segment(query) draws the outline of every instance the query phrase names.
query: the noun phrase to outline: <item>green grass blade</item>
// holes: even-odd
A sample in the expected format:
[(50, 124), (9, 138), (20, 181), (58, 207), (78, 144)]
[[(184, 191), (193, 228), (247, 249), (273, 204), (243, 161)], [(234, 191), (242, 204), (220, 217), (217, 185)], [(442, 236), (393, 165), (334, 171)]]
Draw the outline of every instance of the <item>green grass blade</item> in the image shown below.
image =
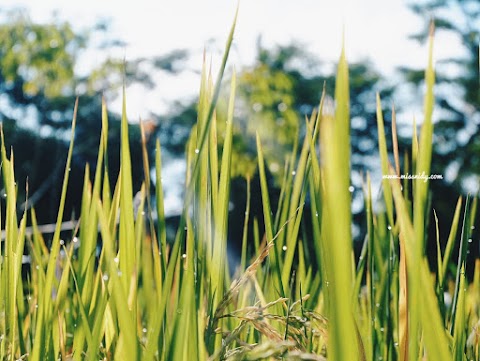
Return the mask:
[(53, 236), (52, 243), (45, 282), (44, 294), (41, 300), (39, 300), (39, 307), (35, 332), (35, 339), (30, 357), (32, 361), (39, 361), (44, 359), (45, 355), (45, 349), (51, 328), (50, 321), (52, 316), (51, 314), (53, 309), (52, 304), (52, 293), (55, 275), (55, 270), (60, 248), (60, 234), (63, 215), (69, 178), (71, 161), (73, 152), (75, 128), (78, 106), (78, 98), (75, 104), (71, 130), (71, 139), (66, 162), (59, 208), (55, 232)]
[(352, 252), (351, 219), (351, 196), (349, 190), (350, 179), (349, 92), (348, 67), (343, 49), (338, 66), (335, 94), (336, 110), (332, 104), (324, 106), (320, 132), (321, 137), (322, 171), (324, 186), (322, 197), (324, 204), (322, 215), (322, 237), (325, 244), (326, 256), (334, 262), (327, 262), (327, 275), (329, 283), (328, 298), (328, 314), (330, 321), (329, 330), (328, 353), (332, 360), (345, 361), (357, 360), (359, 356), (358, 344), (352, 340), (357, 339), (353, 315), (352, 290), (354, 286), (352, 276), (353, 271)]

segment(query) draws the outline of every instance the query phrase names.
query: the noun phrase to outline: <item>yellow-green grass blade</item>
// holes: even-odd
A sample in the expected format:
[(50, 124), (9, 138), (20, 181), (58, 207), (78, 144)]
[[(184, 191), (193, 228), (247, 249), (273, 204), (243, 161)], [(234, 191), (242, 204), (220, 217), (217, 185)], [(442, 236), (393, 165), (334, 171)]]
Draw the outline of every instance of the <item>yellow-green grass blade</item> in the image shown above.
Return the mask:
[(73, 150), (75, 129), (78, 105), (78, 98), (74, 108), (71, 130), (71, 138), (67, 156), (59, 208), (55, 231), (53, 236), (49, 259), (48, 263), (43, 297), (39, 301), (39, 307), (37, 317), (37, 321), (35, 329), (35, 338), (30, 356), (32, 361), (39, 361), (44, 359), (45, 354), (45, 350), (51, 329), (50, 321), (52, 316), (52, 293), (55, 275), (55, 270), (60, 248), (60, 234), (63, 215), (69, 178), (71, 161)]
[(246, 181), (247, 188), (246, 199), (244, 223), (243, 227), (242, 240), (242, 247), (240, 265), (240, 272), (244, 272), (246, 268), (247, 256), (248, 240), (249, 242), (248, 235), (248, 229), (250, 217), (251, 197), (251, 181), (249, 176), (247, 176)]
[[(297, 218), (301, 218), (301, 213), (297, 213), (297, 208), (302, 205), (299, 204), (300, 198), (305, 192), (306, 179), (308, 178), (309, 166), (307, 165), (309, 157), (311, 135), (307, 135), (305, 138), (296, 170), (292, 172), (293, 178), (293, 187), (291, 197), (289, 204), (288, 219), (292, 218), (297, 214)], [(298, 228), (294, 227), (296, 222), (289, 222), (287, 229), (285, 246), (287, 247), (285, 254), (282, 270), (282, 284), (287, 285), (290, 277), (297, 244)], [(307, 121), (307, 129), (309, 128)]]
[[(424, 103), (424, 117), (421, 130), (419, 148), (415, 170), (417, 175), (424, 175), (428, 177), (430, 172), (432, 152), (433, 128), (432, 113), (433, 115), (434, 97), (433, 91), (435, 80), (435, 74), (433, 62), (433, 24), (432, 22), (429, 38), (429, 47), (428, 64), (425, 73), (426, 91)], [(419, 255), (423, 254), (425, 246), (425, 220), (427, 212), (427, 202), (429, 182), (422, 179), (418, 179), (414, 181), (415, 185), (414, 190), (414, 225), (416, 237), (416, 251)]]
[(465, 274), (465, 264), (463, 264), (461, 270), (460, 276), (458, 293), (456, 294), (458, 298), (455, 306), (456, 308), (456, 315), (454, 321), (453, 328), (453, 352), (454, 360), (465, 360), (465, 355), (464, 351), (466, 343), (466, 331), (467, 327), (466, 323), (465, 306), (466, 289)]
[(18, 239), (18, 234), (16, 210), (16, 194), (13, 161), (13, 152), (12, 150), (10, 160), (7, 158), (4, 139), (2, 130), (1, 136), (2, 170), (5, 189), (6, 204), (5, 227), (5, 241), (3, 262), (4, 274), (4, 283), (2, 292), (5, 296), (5, 300), (1, 300), (5, 303), (5, 327), (6, 337), (10, 344), (10, 348), (13, 355), (17, 352), (15, 348), (17, 320), (16, 309), (17, 288), (18, 280), (16, 276), (16, 266), (19, 256), (16, 252), (16, 246)]
[(203, 348), (200, 346), (203, 342), (203, 335), (198, 335), (198, 329), (197, 304), (195, 292), (195, 245), (193, 225), (188, 217), (187, 222), (187, 245), (185, 254), (182, 257), (183, 274), (179, 303), (177, 306), (177, 311), (175, 317), (175, 328), (172, 337), (172, 346), (170, 350), (172, 360), (182, 359), (197, 360), (202, 359), (199, 350)]
[[(378, 138), (378, 142), (380, 157), (381, 164), (382, 176), (389, 174), (389, 164), (386, 139), (384, 126), (384, 122), (381, 101), (380, 96), (377, 92), (376, 98), (377, 104), (377, 120)], [(393, 202), (390, 185), (387, 178), (382, 179), (383, 195), (388, 218), (389, 223), (392, 228), (394, 224), (393, 217)]]
[(326, 256), (334, 262), (326, 262), (326, 269), (329, 285), (327, 293), (328, 303), (329, 330), (328, 353), (332, 360), (357, 360), (359, 355), (357, 343), (351, 341), (356, 339), (356, 334), (353, 313), (354, 309), (352, 299), (353, 282), (352, 275), (353, 270), (352, 253), (351, 220), (351, 198), (349, 190), (350, 170), (349, 115), (349, 92), (348, 67), (343, 49), (338, 66), (335, 95), (336, 99), (336, 112), (333, 104), (324, 105), (320, 131), (321, 141), (323, 192), (322, 195), (323, 204), (322, 219), (322, 239), (325, 244)]
[(443, 260), (441, 268), (439, 281), (441, 289), (443, 289), (448, 267), (455, 242), (458, 229), (459, 219), (460, 221), (460, 215), (462, 203), (462, 197), (459, 197), (455, 210), (452, 222), (444, 253)]
[[(265, 170), (265, 166), (262, 148), (259, 135), (257, 132), (256, 139), (257, 147), (258, 167), (260, 179), (262, 201), (266, 240), (267, 244), (272, 241), (273, 241), (274, 237), (271, 208)], [(281, 297), (284, 297), (285, 293), (281, 275), (281, 264), (278, 252), (278, 247), (274, 244), (270, 257), (271, 264), (274, 281), (274, 286)]]
[(134, 273), (136, 260), (136, 247), (134, 241), (134, 223), (133, 198), (132, 175), (130, 149), (128, 133), (128, 121), (126, 115), (126, 105), (125, 88), (124, 90), (122, 108), (121, 131), (120, 173), (120, 209), (119, 232), (119, 263), (120, 269), (123, 275), (122, 282), (125, 292), (128, 292), (130, 284), (129, 281), (132, 274)]
[(460, 286), (461, 282), (462, 274), (465, 270), (464, 271), (467, 254), (467, 250), (469, 241), (471, 234), (470, 201), (471, 197), (468, 194), (465, 203), (465, 207), (460, 240), (458, 259), (457, 264), (457, 268), (455, 280), (455, 287), (453, 295), (453, 299), (451, 317), (450, 332), (453, 336), (457, 309), (457, 305), (459, 298), (459, 294), (462, 290)]
[[(157, 311), (153, 320), (151, 320), (148, 326), (147, 338), (145, 344), (145, 349), (142, 358), (147, 361), (154, 360), (156, 351), (158, 350), (158, 346), (162, 343), (159, 339), (164, 323), (165, 315), (166, 311), (169, 306), (169, 297), (163, 296), (159, 301), (159, 305)], [(178, 261), (180, 253), (180, 237), (183, 237), (183, 230), (179, 229), (172, 249), (170, 253), (168, 264), (163, 283), (162, 295), (170, 295), (171, 293), (173, 283), (176, 270), (176, 265)]]
[[(166, 226), (164, 206), (164, 196), (163, 192), (162, 171), (161, 148), (160, 141), (158, 138), (156, 142), (155, 163), (156, 187), (155, 197), (156, 195), (157, 223), (157, 237), (160, 244), (159, 249), (161, 253), (160, 261), (162, 276), (165, 272), (166, 266), (166, 244), (167, 240), (166, 233)], [(158, 277), (157, 282), (161, 281), (161, 277)], [(161, 283), (159, 283), (159, 289), (161, 289)]]
[(103, 242), (108, 246), (104, 247), (105, 255), (104, 259), (106, 271), (104, 281), (111, 287), (108, 287), (112, 297), (110, 301), (115, 309), (118, 325), (118, 341), (115, 351), (115, 359), (130, 360), (138, 360), (138, 341), (136, 331), (136, 327), (135, 316), (128, 306), (128, 295), (121, 278), (127, 278), (127, 283), (130, 279), (131, 275), (123, 273), (117, 265), (115, 261), (115, 255), (112, 251), (111, 245), (113, 244), (106, 216), (103, 210), (101, 202), (97, 202), (97, 211), (101, 233)]
[(409, 334), (409, 359), (417, 359), (419, 350), (419, 344), (421, 344), (417, 338), (418, 325), (421, 325), (423, 339), (429, 359), (433, 360), (444, 361), (451, 360), (452, 356), (449, 347), (449, 341), (444, 327), (433, 286), (431, 277), (426, 259), (422, 256), (418, 257), (415, 247), (416, 238), (413, 225), (410, 219), (408, 210), (398, 180), (391, 180), (392, 191), (394, 199), (401, 234), (405, 243), (403, 249), (406, 253), (406, 260), (408, 284), (409, 289), (408, 298), (409, 321), (410, 325)]
[(234, 73), (232, 77), (230, 91), (230, 97), (228, 109), (226, 133), (223, 147), (220, 180), (218, 186), (218, 202), (215, 215), (214, 216), (215, 222), (212, 264), (212, 281), (213, 289), (216, 295), (215, 306), (223, 298), (224, 288), (224, 277), (226, 272), (225, 265), (227, 245), (228, 208), (230, 196), (230, 179), (232, 151), (233, 123), (233, 118), (235, 99), (236, 78)]

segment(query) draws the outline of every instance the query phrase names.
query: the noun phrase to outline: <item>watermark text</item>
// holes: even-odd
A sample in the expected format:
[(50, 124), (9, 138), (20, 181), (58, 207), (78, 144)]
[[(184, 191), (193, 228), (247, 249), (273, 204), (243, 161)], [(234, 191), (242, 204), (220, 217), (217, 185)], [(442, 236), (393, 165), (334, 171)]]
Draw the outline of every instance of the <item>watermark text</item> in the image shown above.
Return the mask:
[(443, 175), (435, 174), (426, 175), (424, 171), (420, 174), (409, 174), (409, 173), (398, 175), (383, 175), (382, 178), (385, 179), (415, 180), (424, 180), (422, 181), (426, 182), (429, 180), (443, 180)]

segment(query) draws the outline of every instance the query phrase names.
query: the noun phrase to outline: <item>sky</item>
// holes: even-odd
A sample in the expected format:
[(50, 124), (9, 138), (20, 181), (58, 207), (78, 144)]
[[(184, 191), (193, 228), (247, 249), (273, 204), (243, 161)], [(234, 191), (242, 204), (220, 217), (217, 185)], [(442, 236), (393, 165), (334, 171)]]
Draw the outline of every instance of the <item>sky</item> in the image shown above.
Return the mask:
[[(255, 45), (259, 34), (265, 46), (284, 45), (294, 42), (303, 46), (311, 53), (322, 60), (334, 63), (339, 56), (344, 32), (347, 56), (350, 61), (371, 59), (377, 68), (388, 76), (398, 64), (422, 67), (426, 62), (426, 48), (413, 41), (407, 40), (407, 36), (420, 28), (422, 22), (407, 9), (405, 1), (399, 0), (336, 0), (240, 0), (237, 25), (229, 65), (238, 69), (252, 62), (255, 55)], [(56, 10), (59, 18), (71, 21), (75, 28), (81, 29), (93, 25), (100, 19), (109, 19), (112, 34), (127, 43), (121, 55), (128, 59), (165, 54), (174, 49), (183, 48), (195, 50), (198, 54), (189, 66), (200, 71), (202, 63), (202, 52), (204, 47), (212, 57), (214, 67), (220, 63), (221, 53), (232, 22), (237, 5), (237, 0), (161, 0), (157, 1), (139, 0), (133, 1), (95, 0), (72, 1), (60, 0), (1, 0), (4, 7), (26, 7), (34, 21), (48, 21)], [(150, 112), (164, 113), (176, 99), (185, 95), (194, 96), (198, 89), (198, 76), (192, 72), (178, 77), (160, 76), (156, 90), (146, 95), (145, 90), (138, 87), (127, 88), (128, 112), (129, 118), (148, 118)], [(99, 54), (89, 58), (86, 67), (93, 66), (108, 54)], [(441, 54), (447, 47), (435, 49)], [(113, 107), (121, 107), (118, 101)]]

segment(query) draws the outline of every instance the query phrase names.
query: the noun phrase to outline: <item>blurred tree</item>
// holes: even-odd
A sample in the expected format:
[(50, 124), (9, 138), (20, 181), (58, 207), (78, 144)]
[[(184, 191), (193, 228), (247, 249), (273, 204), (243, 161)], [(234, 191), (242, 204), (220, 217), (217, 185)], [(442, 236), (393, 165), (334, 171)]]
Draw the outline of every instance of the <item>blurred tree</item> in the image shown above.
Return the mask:
[[(439, 118), (435, 125), (436, 143), (433, 169), (436, 173), (445, 175), (448, 182), (458, 192), (478, 192), (479, 188), (480, 161), (477, 155), (480, 149), (479, 127), (480, 123), (479, 62), (480, 20), (480, 2), (473, 0), (431, 0), (412, 3), (409, 7), (424, 20), (424, 27), (417, 33), (412, 35), (413, 39), (424, 43), (428, 35), (429, 24), (432, 18), (435, 24), (437, 38), (441, 39), (447, 37), (456, 44), (456, 49), (448, 58), (437, 61), (436, 72), (436, 99)], [(423, 70), (402, 68), (402, 72), (408, 82), (418, 85), (423, 84)]]
[[(437, 119), (434, 130), (434, 143), (432, 161), (432, 173), (444, 175), (444, 181), (434, 181), (430, 183), (433, 196), (432, 202), (437, 214), (440, 224), (450, 224), (454, 211), (453, 206), (460, 194), (478, 194), (480, 187), (480, 136), (479, 50), (480, 34), (480, 3), (476, 0), (425, 0), (410, 3), (410, 9), (424, 20), (422, 29), (410, 37), (420, 42), (425, 42), (428, 36), (430, 23), (433, 19), (436, 32), (436, 42), (446, 39), (454, 44), (450, 57), (436, 61), (436, 85), (435, 90)], [(404, 76), (409, 83), (416, 85), (418, 90), (423, 84), (423, 70), (406, 68), (400, 68)], [(435, 241), (436, 237), (435, 222), (432, 215), (430, 221), (430, 254), (436, 254)], [(448, 226), (440, 229), (440, 240), (445, 243), (449, 231)], [(480, 254), (477, 246), (471, 250), (469, 258), (472, 262)], [(471, 275), (474, 267), (467, 267)], [(402, 142), (408, 143), (409, 139)]]
[[(76, 142), (70, 185), (71, 189), (67, 203), (67, 211), (71, 212), (75, 210), (78, 215), (85, 163), (89, 163), (94, 166), (101, 128), (101, 92), (111, 101), (115, 95), (110, 89), (118, 90), (124, 84), (138, 83), (151, 88), (155, 85), (150, 75), (155, 69), (173, 73), (179, 72), (178, 62), (186, 58), (187, 53), (180, 50), (164, 56), (151, 59), (140, 58), (127, 62), (121, 59), (111, 58), (99, 63), (84, 76), (79, 70), (83, 57), (101, 48), (112, 51), (125, 44), (108, 36), (108, 23), (99, 23), (96, 27), (80, 31), (74, 30), (70, 23), (54, 18), (46, 23), (34, 23), (25, 11), (16, 9), (0, 12), (0, 117), (8, 146), (12, 146), (15, 152), (20, 199), (24, 198), (25, 181), (28, 175), (30, 195), (29, 205), (35, 205), (40, 222), (53, 222), (56, 218), (56, 210), (63, 175), (62, 167), (65, 163), (69, 133), (75, 99), (79, 95), (79, 110), (77, 119)], [(118, 171), (119, 131), (118, 115), (110, 113), (110, 144), (109, 153), (112, 183)], [(143, 174), (138, 126), (134, 126), (131, 133), (134, 180), (137, 190)]]
[[(295, 142), (301, 140), (305, 133), (305, 117), (309, 117), (318, 106), (324, 85), (328, 94), (333, 95), (335, 86), (334, 65), (323, 63), (297, 45), (279, 46), (272, 49), (264, 48), (259, 41), (257, 51), (257, 56), (253, 64), (240, 70), (237, 75), (237, 92), (233, 148), (231, 201), (232, 207), (230, 215), (234, 220), (229, 228), (229, 238), (239, 245), (242, 232), (245, 203), (246, 183), (244, 178), (251, 178), (251, 221), (255, 216), (259, 221), (261, 228), (263, 217), (259, 181), (256, 167), (257, 163), (255, 133), (260, 134), (266, 162), (272, 207), (275, 208), (279, 198), (279, 186), (283, 175), (286, 156), (292, 152)], [(393, 90), (381, 82), (379, 74), (368, 60), (350, 65), (352, 134), (352, 156), (353, 182), (355, 186), (354, 209), (357, 228), (356, 239), (363, 239), (365, 225), (362, 218), (363, 204), (361, 197), (362, 174), (371, 169), (372, 159), (377, 156), (376, 116), (375, 93), (381, 90), (383, 100), (388, 103)], [(175, 111), (160, 122), (159, 131), (163, 146), (173, 154), (179, 154), (188, 138), (190, 130), (196, 119), (196, 104), (190, 103), (186, 105), (176, 104)], [(219, 142), (223, 142), (224, 122), (226, 115), (226, 99), (221, 98), (217, 110), (217, 129)], [(309, 212), (308, 203), (304, 212)], [(308, 234), (309, 225), (304, 225)]]

